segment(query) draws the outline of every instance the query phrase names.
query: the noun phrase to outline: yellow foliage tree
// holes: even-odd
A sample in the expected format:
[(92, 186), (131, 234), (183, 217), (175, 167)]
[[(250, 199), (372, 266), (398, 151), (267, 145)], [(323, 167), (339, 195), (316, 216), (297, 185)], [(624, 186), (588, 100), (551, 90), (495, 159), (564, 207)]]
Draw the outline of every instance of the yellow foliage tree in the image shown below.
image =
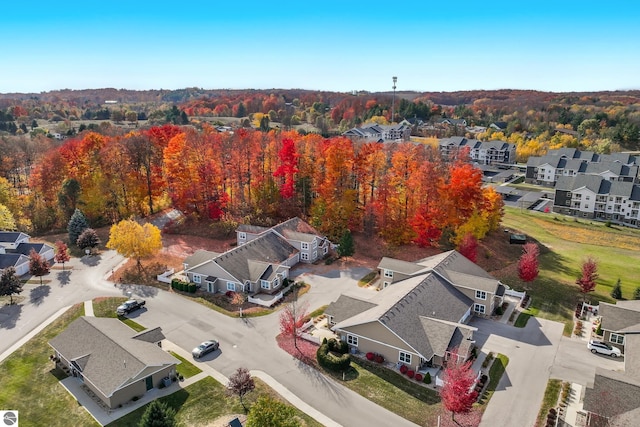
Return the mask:
[(486, 236), (490, 226), (487, 222), (487, 219), (483, 218), (483, 214), (476, 209), (467, 221), (456, 228), (454, 242), (458, 247), (466, 234), (471, 234), (479, 241)]
[(123, 220), (118, 223), (113, 225), (110, 230), (110, 238), (106, 245), (107, 248), (116, 250), (120, 254), (126, 257), (135, 257), (139, 273), (142, 273), (141, 259), (150, 257), (159, 251), (162, 247), (161, 233), (159, 228), (149, 223), (144, 224), (143, 226), (132, 220)]
[(0, 230), (4, 230), (8, 231), (16, 230), (16, 225), (15, 220), (12, 214), (6, 206), (0, 203)]

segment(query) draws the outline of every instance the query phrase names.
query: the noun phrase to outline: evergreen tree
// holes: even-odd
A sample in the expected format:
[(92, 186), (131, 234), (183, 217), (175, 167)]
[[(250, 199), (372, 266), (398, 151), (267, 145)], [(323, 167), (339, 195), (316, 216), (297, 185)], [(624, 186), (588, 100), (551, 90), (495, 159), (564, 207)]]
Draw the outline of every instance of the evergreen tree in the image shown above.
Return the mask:
[(352, 256), (355, 252), (353, 237), (350, 231), (346, 230), (341, 239), (338, 247), (337, 251), (340, 257), (347, 256)]
[(138, 427), (174, 427), (178, 425), (175, 419), (175, 410), (158, 400), (154, 400), (148, 406), (138, 424)]
[(634, 292), (634, 299), (636, 300), (640, 300), (640, 287), (637, 287)]
[(611, 297), (618, 300), (622, 299), (621, 282), (619, 278), (618, 279), (611, 292)]
[(83, 213), (77, 208), (76, 208), (69, 221), (67, 229), (69, 237), (69, 243), (75, 245), (79, 237), (85, 229), (89, 228), (89, 225)]
[(246, 116), (247, 114), (246, 108), (242, 102), (241, 101), (238, 105), (236, 116), (236, 117), (241, 118)]

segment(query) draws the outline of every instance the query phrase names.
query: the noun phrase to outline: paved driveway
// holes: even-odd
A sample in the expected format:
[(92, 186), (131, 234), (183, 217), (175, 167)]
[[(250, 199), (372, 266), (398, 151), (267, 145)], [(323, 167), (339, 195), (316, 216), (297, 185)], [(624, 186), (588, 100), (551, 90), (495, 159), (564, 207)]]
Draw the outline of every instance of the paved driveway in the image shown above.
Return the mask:
[(595, 372), (597, 367), (614, 371), (624, 371), (624, 359), (590, 353), (586, 346), (586, 340), (578, 338), (574, 338), (562, 337), (554, 365), (551, 371), (551, 377), (583, 385), (593, 383)]
[(474, 319), (471, 324), (479, 329), (474, 335), (477, 345), (481, 347), (483, 355), (491, 352), (504, 354), (510, 358), (506, 370), (482, 418), (481, 427), (509, 426), (518, 427), (526, 427), (534, 425), (563, 331), (563, 324), (532, 317), (525, 328), (519, 328), (484, 319)]

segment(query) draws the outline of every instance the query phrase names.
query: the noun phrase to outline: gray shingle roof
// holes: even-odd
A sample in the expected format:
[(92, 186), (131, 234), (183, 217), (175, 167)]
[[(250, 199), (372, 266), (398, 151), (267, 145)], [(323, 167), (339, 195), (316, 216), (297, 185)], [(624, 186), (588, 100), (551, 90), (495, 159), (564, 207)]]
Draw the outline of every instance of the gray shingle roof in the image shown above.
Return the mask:
[(55, 249), (53, 247), (45, 243), (19, 243), (16, 248), (16, 252), (29, 256), (32, 248), (37, 254), (42, 254), (47, 251)]
[(3, 231), (0, 231), (0, 242), (5, 243), (14, 243), (25, 238), (26, 238), (30, 237), (26, 234), (21, 232)]
[(640, 405), (640, 381), (635, 380), (620, 372), (609, 371), (601, 368), (596, 368), (596, 372), (593, 387), (587, 387), (585, 392), (583, 409), (598, 414), (605, 417), (613, 417), (623, 415), (630, 412), (634, 412), (638, 416)]
[(22, 254), (10, 253), (0, 254), (0, 269), (4, 269), (8, 267), (15, 267), (22, 264), (29, 262), (29, 258)]
[(283, 236), (287, 239), (305, 242), (310, 242), (317, 236), (322, 237), (322, 235), (312, 226), (298, 217), (294, 217), (273, 227), (272, 230)]
[[(75, 362), (82, 370), (83, 376), (108, 397), (122, 387), (146, 377), (151, 373), (180, 362), (153, 343), (144, 341), (145, 334), (138, 334), (117, 319), (109, 318), (81, 317), (72, 322), (67, 328), (51, 340), (49, 344), (68, 361)], [(153, 333), (157, 336), (158, 331), (149, 331), (149, 339)], [(143, 339), (135, 339), (136, 335)]]
[(205, 250), (201, 249), (198, 249), (191, 255), (186, 258), (183, 262), (185, 264), (190, 268), (203, 263), (211, 260), (220, 255), (219, 253)]
[(379, 269), (388, 270), (408, 275), (412, 275), (417, 273), (420, 271), (425, 270), (425, 267), (412, 262), (409, 262), (392, 258), (383, 257), (377, 267)]
[[(614, 332), (620, 332), (628, 328), (640, 324), (640, 300), (632, 300), (628, 301), (618, 301), (617, 305), (601, 302), (599, 306), (599, 313), (602, 317), (602, 329)], [(636, 330), (640, 333), (640, 328)]]
[(340, 295), (340, 297), (335, 301), (329, 304), (324, 313), (327, 315), (332, 316), (335, 323), (338, 323), (351, 317), (361, 313), (375, 306), (374, 303), (358, 298), (345, 295)]

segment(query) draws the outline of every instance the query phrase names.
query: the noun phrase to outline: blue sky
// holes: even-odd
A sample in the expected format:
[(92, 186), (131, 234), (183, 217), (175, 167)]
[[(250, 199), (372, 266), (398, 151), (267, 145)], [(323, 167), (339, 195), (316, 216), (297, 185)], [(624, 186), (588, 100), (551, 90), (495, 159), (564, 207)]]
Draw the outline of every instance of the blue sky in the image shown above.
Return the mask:
[(392, 76), (398, 76), (397, 90), (442, 91), (513, 88), (552, 91), (582, 91), (640, 89), (640, 4), (637, 0), (600, 2), (567, 0), (518, 2), (424, 1), (413, 2), (341, 1), (256, 2), (248, 0), (224, 3), (213, 0), (169, 3), (113, 0), (102, 2), (79, 1), (35, 2), (29, 0), (3, 5), (0, 17), (0, 93), (112, 87), (120, 89), (175, 89), (187, 87), (246, 89), (295, 88), (348, 92), (352, 90), (391, 91)]

